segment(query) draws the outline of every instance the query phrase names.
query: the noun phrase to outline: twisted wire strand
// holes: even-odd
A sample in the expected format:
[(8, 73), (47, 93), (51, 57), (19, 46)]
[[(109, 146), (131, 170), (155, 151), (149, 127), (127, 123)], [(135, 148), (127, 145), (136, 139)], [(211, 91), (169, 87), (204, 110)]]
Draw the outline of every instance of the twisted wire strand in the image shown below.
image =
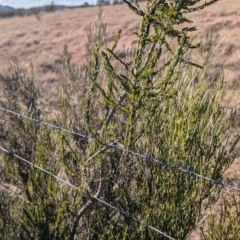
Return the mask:
[(112, 205), (109, 204), (103, 200), (99, 198), (93, 197), (92, 198), (97, 200), (98, 201), (111, 208), (119, 212), (129, 218), (131, 218), (131, 219), (136, 221), (142, 225), (144, 225), (150, 229), (151, 229), (168, 238), (168, 239), (175, 240), (177, 240), (173, 238), (165, 233), (150, 225), (149, 225), (143, 221), (140, 220), (128, 214), (128, 213), (117, 208)]
[[(160, 160), (151, 156), (152, 155), (138, 153), (131, 150), (128, 150), (116, 143), (110, 144), (107, 143), (104, 145), (110, 148), (121, 150), (120, 151), (132, 154), (132, 155), (146, 160), (147, 161), (152, 161), (163, 166), (171, 169), (177, 171), (179, 171), (191, 177), (205, 180), (211, 182), (216, 185), (217, 185), (231, 189), (240, 193), (240, 188), (231, 185), (218, 180), (215, 180), (197, 173), (184, 168), (179, 167), (175, 165), (175, 166), (170, 164), (165, 161)], [(21, 113), (18, 113), (14, 111), (1, 107), (0, 108), (3, 112), (9, 113), (28, 120), (33, 121), (39, 124), (43, 124), (58, 130), (66, 132), (80, 137), (84, 139), (89, 139), (96, 140), (93, 136), (81, 134), (61, 127), (62, 126), (57, 126), (55, 125), (42, 120), (29, 117), (28, 117)]]
[(36, 122), (38, 124), (42, 124), (50, 127), (55, 129), (59, 131), (63, 131), (68, 133), (71, 134), (78, 136), (84, 139), (94, 139), (94, 137), (87, 135), (82, 134), (72, 131), (50, 123), (42, 120), (30, 117), (28, 117), (21, 113), (18, 113), (14, 111), (1, 107), (0, 106), (0, 110), (4, 111), (3, 112), (12, 114), (17, 116), (18, 117), (32, 121)]
[[(78, 187), (63, 179), (57, 176), (43, 168), (21, 157), (20, 156), (13, 153), (1, 146), (0, 145), (0, 150), (1, 150), (10, 156), (18, 159), (41, 171), (50, 176), (63, 183), (76, 190), (80, 190)], [(135, 221), (164, 236), (171, 240), (177, 240), (156, 228), (148, 224), (143, 221), (136, 218), (132, 216), (128, 213), (119, 209), (116, 207), (110, 204), (99, 198), (94, 196), (90, 196), (90, 198), (95, 200), (116, 211), (117, 211), (123, 215), (124, 215), (129, 218), (130, 218)], [(26, 199), (21, 196), (18, 196), (25, 200), (29, 203)]]

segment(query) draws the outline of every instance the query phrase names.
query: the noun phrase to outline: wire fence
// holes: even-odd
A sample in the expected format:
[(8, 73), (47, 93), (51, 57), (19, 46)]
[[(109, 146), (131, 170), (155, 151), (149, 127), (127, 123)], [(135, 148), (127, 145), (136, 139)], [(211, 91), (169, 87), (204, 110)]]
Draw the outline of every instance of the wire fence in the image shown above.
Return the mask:
[[(146, 160), (146, 161), (150, 161), (155, 162), (173, 170), (180, 171), (185, 174), (191, 177), (196, 178), (203, 179), (211, 182), (214, 184), (229, 188), (238, 192), (240, 192), (240, 188), (230, 185), (221, 181), (212, 179), (189, 170), (176, 166), (170, 164), (164, 161), (159, 160), (153, 157), (148, 154), (143, 154), (129, 150), (125, 149), (125, 148), (118, 144), (112, 143), (114, 144), (105, 143), (104, 145), (109, 148), (117, 149), (121, 151)], [(25, 119), (30, 121), (34, 121), (37, 124), (42, 124), (57, 130), (58, 131), (63, 131), (70, 134), (75, 135), (83, 139), (88, 139), (97, 140), (92, 136), (83, 134), (75, 132), (42, 120), (26, 116), (24, 114), (16, 112), (6, 108), (0, 107), (0, 110), (6, 113), (14, 115), (17, 117)], [(131, 219), (162, 235), (171, 240), (177, 240), (172, 237), (152, 226), (141, 220), (140, 220), (126, 212), (106, 202), (98, 197), (94, 196), (90, 196), (91, 200), (95, 200)], [(0, 146), (0, 150), (4, 152), (10, 156), (18, 159), (28, 164), (50, 176), (76, 190), (80, 190), (78, 187), (54, 174), (39, 166), (11, 152), (4, 147)], [(29, 203), (29, 201), (20, 195), (16, 194), (19, 197)]]
[[(126, 149), (119, 144), (114, 143), (110, 144), (109, 143), (105, 143), (104, 145), (110, 148), (117, 149), (123, 152), (125, 152), (137, 157), (144, 159), (147, 161), (151, 161), (176, 171), (179, 171), (191, 177), (205, 180), (211, 182), (216, 185), (217, 185), (231, 189), (240, 193), (240, 188), (231, 185), (223, 182), (223, 181), (212, 179), (185, 168), (179, 167), (175, 165), (172, 165), (166, 162), (167, 161), (160, 160), (148, 154), (144, 154), (136, 152)], [(50, 123), (42, 120), (26, 116), (24, 114), (20, 113), (1, 107), (0, 106), (0, 110), (6, 113), (12, 114), (18, 117), (26, 119), (30, 121), (33, 121), (39, 124), (42, 124), (50, 127), (55, 129), (59, 131), (63, 131), (67, 133), (81, 137), (83, 139), (88, 139), (97, 140), (92, 136), (83, 134), (72, 131)]]
[[(171, 240), (177, 240), (156, 228), (132, 216), (128, 213), (112, 205), (97, 197), (93, 196), (91, 196), (91, 199), (93, 199), (116, 211), (117, 211), (123, 215), (135, 221), (164, 236)], [(50, 176), (63, 183), (76, 190), (80, 190), (78, 187), (67, 181), (57, 176), (43, 168), (35, 164), (13, 153), (1, 146), (0, 145), (0, 150), (1, 150), (6, 153), (10, 156), (18, 159), (39, 170)], [(26, 201), (29, 203), (31, 203), (26, 199), (21, 196), (22, 195), (17, 195), (17, 196)]]

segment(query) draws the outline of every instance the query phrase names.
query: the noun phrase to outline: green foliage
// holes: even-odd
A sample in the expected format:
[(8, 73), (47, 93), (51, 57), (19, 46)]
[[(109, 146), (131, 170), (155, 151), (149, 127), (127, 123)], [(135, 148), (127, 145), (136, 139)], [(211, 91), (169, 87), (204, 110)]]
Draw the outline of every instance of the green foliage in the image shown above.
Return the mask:
[[(199, 1), (186, 0), (176, 1), (153, 0), (148, 2), (145, 10), (141, 10), (137, 2), (132, 3), (124, 1), (132, 11), (142, 17), (131, 52), (124, 58), (119, 57), (116, 49), (121, 37), (121, 29), (117, 34), (112, 47), (107, 47), (105, 38), (107, 25), (103, 22), (101, 8), (95, 26), (89, 29), (86, 50), (86, 66), (82, 69), (72, 62), (72, 55), (65, 46), (62, 56), (63, 60), (62, 87), (60, 94), (59, 119), (49, 120), (75, 132), (93, 136), (94, 140), (52, 130), (45, 126), (2, 113), (0, 127), (4, 137), (4, 147), (58, 176), (78, 187), (78, 191), (58, 183), (52, 178), (34, 168), (5, 155), (1, 169), (1, 180), (17, 186), (27, 201), (17, 208), (17, 203), (7, 201), (8, 224), (17, 228), (17, 234), (11, 239), (166, 239), (165, 237), (94, 200), (91, 196), (101, 198), (110, 204), (146, 222), (176, 239), (186, 239), (202, 218), (202, 206), (209, 206), (211, 197), (218, 196), (221, 189), (208, 181), (184, 174), (176, 168), (187, 169), (220, 181), (223, 172), (232, 162), (235, 156), (235, 146), (238, 140), (232, 133), (232, 115), (226, 111), (222, 105), (224, 93), (223, 83), (221, 79), (209, 89), (209, 83), (205, 80), (206, 64), (195, 63), (192, 51), (200, 46), (191, 40), (190, 33), (197, 28), (181, 26), (192, 22), (185, 15), (190, 12), (198, 11), (216, 2), (216, 0), (196, 6)], [(37, 102), (38, 94), (32, 78), (27, 78), (15, 64), (6, 74), (0, 75), (0, 81), (5, 91), (0, 103), (3, 107), (40, 119), (40, 110)], [(147, 159), (141, 159), (132, 155), (131, 151), (147, 154), (176, 167), (171, 168)], [(9, 213), (12, 208), (16, 209), (18, 220), (13, 220)], [(108, 146), (113, 143), (127, 150), (123, 152)], [(2, 238), (9, 236), (9, 228), (4, 232), (1, 224)], [(1, 214), (1, 223), (7, 222)]]

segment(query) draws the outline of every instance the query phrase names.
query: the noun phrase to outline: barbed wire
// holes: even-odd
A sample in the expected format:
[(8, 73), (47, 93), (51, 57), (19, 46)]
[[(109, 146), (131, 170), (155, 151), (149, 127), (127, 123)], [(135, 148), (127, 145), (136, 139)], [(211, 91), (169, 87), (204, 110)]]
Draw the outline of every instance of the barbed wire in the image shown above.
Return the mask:
[(93, 198), (100, 202), (101, 202), (107, 206), (117, 211), (118, 211), (127, 217), (132, 219), (149, 228), (168, 238), (168, 239), (175, 240), (177, 239), (175, 239), (161, 231), (156, 228), (151, 226), (152, 225), (149, 225), (143, 221), (140, 220), (130, 215), (126, 212), (119, 209), (111, 205), (99, 198), (93, 197), (91, 198)]
[[(13, 153), (1, 146), (0, 145), (0, 150), (1, 150), (11, 157), (17, 158), (18, 159), (39, 170), (50, 176), (63, 183), (76, 190), (80, 190), (78, 187), (67, 181), (59, 177), (45, 169), (25, 159), (18, 155)], [(148, 224), (143, 221), (136, 218), (132, 216), (128, 213), (110, 204), (99, 198), (94, 196), (89, 196), (92, 198), (108, 207), (109, 207), (127, 217), (132, 219), (132, 220), (136, 221), (142, 225), (143, 225), (154, 231), (155, 231), (171, 240), (177, 240), (156, 228)], [(21, 196), (19, 197), (21, 197), (29, 203), (26, 199)]]
[(68, 133), (71, 134), (78, 136), (84, 139), (93, 139), (95, 138), (91, 136), (78, 133), (75, 132), (61, 127), (42, 120), (30, 117), (28, 117), (21, 113), (18, 113), (14, 111), (1, 107), (0, 106), (0, 110), (3, 110), (1, 111), (6, 112), (17, 116), (18, 117), (19, 117), (36, 122), (38, 124), (42, 124), (50, 127), (55, 129), (59, 131), (63, 131)]
[[(231, 185), (218, 180), (215, 180), (197, 173), (188, 169), (172, 165), (166, 162), (167, 161), (160, 160), (148, 154), (143, 154), (135, 152), (131, 150), (128, 150), (121, 146), (121, 144), (117, 144), (115, 143), (111, 144), (105, 143), (104, 145), (110, 148), (117, 149), (123, 152), (129, 153), (133, 155), (134, 156), (144, 159), (147, 161), (152, 161), (165, 167), (169, 168), (173, 170), (182, 172), (191, 177), (205, 180), (211, 182), (216, 185), (217, 185), (231, 189), (240, 193), (240, 188)], [(43, 124), (58, 130), (59, 131), (63, 131), (80, 137), (83, 139), (89, 139), (96, 140), (93, 136), (81, 134), (61, 127), (62, 126), (57, 126), (48, 122), (37, 119), (30, 117), (28, 117), (21, 113), (18, 113), (14, 111), (1, 107), (0, 108), (3, 112), (9, 113), (28, 120), (33, 121), (39, 124)]]

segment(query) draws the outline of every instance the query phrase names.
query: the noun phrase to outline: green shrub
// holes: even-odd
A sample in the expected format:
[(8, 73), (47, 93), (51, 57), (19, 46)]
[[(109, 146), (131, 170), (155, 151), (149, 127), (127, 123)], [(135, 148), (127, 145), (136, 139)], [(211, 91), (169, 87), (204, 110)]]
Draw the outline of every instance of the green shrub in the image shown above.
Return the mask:
[[(222, 104), (224, 93), (223, 83), (221, 79), (209, 87), (209, 83), (205, 80), (206, 64), (195, 63), (191, 51), (199, 47), (189, 36), (191, 31), (196, 31), (195, 27), (182, 27), (182, 24), (191, 23), (185, 14), (200, 10), (216, 2), (216, 0), (194, 7), (199, 1), (184, 0), (178, 1), (149, 1), (145, 10), (141, 10), (136, 2), (132, 4), (124, 0), (131, 10), (142, 18), (131, 50), (124, 59), (119, 57), (115, 49), (121, 36), (121, 30), (117, 34), (112, 48), (106, 48), (106, 25), (103, 21), (101, 9), (96, 25), (89, 30), (86, 48), (86, 66), (82, 70), (72, 60), (66, 45), (63, 54), (63, 66), (62, 79), (64, 83), (60, 92), (60, 101), (59, 118), (51, 121), (73, 131), (92, 136), (89, 140), (63, 131), (57, 132), (41, 124), (3, 114), (1, 120), (1, 129), (4, 134), (4, 146), (13, 152), (27, 159), (76, 186), (80, 189), (71, 189), (32, 167), (13, 159), (11, 155), (5, 155), (1, 170), (5, 181), (10, 181), (19, 188), (30, 203), (22, 203), (17, 217), (8, 224), (18, 226), (15, 239), (165, 239), (167, 238), (98, 202), (96, 198), (104, 199), (108, 203), (146, 222), (176, 239), (186, 239), (201, 220), (203, 206), (209, 206), (211, 197), (219, 195), (220, 189), (211, 182), (182, 173), (178, 168), (187, 169), (220, 181), (222, 173), (232, 162), (235, 156), (234, 148), (238, 140), (232, 133), (232, 114), (226, 112)], [(0, 81), (6, 91), (0, 103), (7, 108), (39, 119), (40, 115), (35, 86), (31, 79), (22, 77), (18, 70), (0, 76)], [(149, 154), (149, 158), (143, 159), (132, 154), (132, 151)], [(168, 164), (161, 164), (152, 160), (153, 157)], [(110, 148), (109, 143), (125, 149)], [(9, 202), (12, 208), (16, 208), (18, 204)], [(6, 237), (8, 233), (2, 230), (2, 237)], [(169, 169), (168, 163), (175, 167)], [(4, 126), (7, 120), (9, 127)]]

